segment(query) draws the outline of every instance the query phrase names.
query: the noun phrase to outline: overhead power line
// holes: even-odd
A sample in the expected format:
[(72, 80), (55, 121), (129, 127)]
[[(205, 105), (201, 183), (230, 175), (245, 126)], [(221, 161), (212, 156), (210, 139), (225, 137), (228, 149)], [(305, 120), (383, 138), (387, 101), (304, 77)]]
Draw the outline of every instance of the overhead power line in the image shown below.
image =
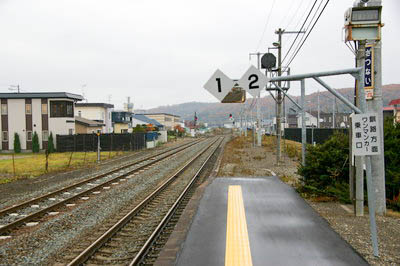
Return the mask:
[(296, 41), (299, 36), (300, 32), (303, 28), (314, 8), (316, 3), (317, 3), (317, 0), (315, 0), (314, 3), (309, 12), (301, 27), (290, 47), (283, 59), (282, 61), (283, 63), (290, 52)]
[(255, 52), (257, 52), (260, 46), (265, 34), (267, 27), (269, 23), (270, 18), (272, 13), (273, 7), (274, 9), (275, 1), (277, 0), (274, 0), (271, 7), (270, 11), (267, 18), (266, 23), (264, 27), (263, 31), (257, 46), (255, 50)]
[(301, 44), (299, 48), (296, 51), (287, 65), (288, 67), (294, 59), (295, 58), (302, 47), (310, 34), (315, 26), (319, 19), (323, 13), (326, 7), (330, 0), (327, 0), (327, 1), (324, 6), (322, 10), (314, 23), (312, 27), (306, 36), (304, 40)]

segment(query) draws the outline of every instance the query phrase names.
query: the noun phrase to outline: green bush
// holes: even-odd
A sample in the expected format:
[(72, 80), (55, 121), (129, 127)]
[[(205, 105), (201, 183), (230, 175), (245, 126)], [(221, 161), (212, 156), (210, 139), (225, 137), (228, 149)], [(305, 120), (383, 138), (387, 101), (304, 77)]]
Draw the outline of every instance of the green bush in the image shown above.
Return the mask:
[(52, 153), (56, 152), (55, 151), (55, 147), (54, 144), (53, 135), (51, 131), (49, 138), (48, 139), (48, 146), (47, 150), (49, 154)]
[(146, 132), (146, 125), (142, 126), (138, 124), (131, 130), (134, 132)]
[(388, 206), (394, 209), (400, 210), (400, 145), (400, 123), (394, 123), (393, 118), (389, 118), (385, 120), (384, 127), (384, 137), (385, 171), (386, 191), (386, 195)]
[(306, 165), (300, 165), (298, 168), (298, 172), (302, 177), (303, 185), (298, 188), (299, 192), (310, 194), (313, 196), (329, 196), (334, 198), (343, 202), (350, 202), (349, 195), (348, 179), (349, 167), (348, 157), (349, 149), (349, 143), (348, 136), (342, 133), (336, 132), (323, 144), (318, 144), (314, 146), (310, 145), (307, 146), (306, 161)]
[(38, 153), (40, 149), (38, 136), (36, 132), (36, 130), (33, 135), (32, 142), (32, 152), (34, 153)]
[(14, 135), (14, 152), (17, 153), (21, 153), (21, 145), (19, 135), (20, 134), (16, 133)]

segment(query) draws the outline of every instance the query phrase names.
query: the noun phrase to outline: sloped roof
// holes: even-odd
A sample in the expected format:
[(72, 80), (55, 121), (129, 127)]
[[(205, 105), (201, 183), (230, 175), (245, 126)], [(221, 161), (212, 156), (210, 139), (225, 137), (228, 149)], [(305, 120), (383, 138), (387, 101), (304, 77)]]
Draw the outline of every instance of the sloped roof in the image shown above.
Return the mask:
[(157, 127), (163, 127), (163, 125), (157, 121), (153, 119), (149, 118), (142, 114), (132, 114), (132, 117), (138, 120), (142, 121), (146, 123), (151, 124)]
[(89, 127), (100, 127), (106, 125), (104, 124), (103, 123), (88, 119), (81, 117), (76, 116), (75, 118), (75, 122), (86, 126)]
[(400, 99), (394, 99), (396, 100), (392, 100), (389, 104), (390, 105), (396, 105), (400, 104)]

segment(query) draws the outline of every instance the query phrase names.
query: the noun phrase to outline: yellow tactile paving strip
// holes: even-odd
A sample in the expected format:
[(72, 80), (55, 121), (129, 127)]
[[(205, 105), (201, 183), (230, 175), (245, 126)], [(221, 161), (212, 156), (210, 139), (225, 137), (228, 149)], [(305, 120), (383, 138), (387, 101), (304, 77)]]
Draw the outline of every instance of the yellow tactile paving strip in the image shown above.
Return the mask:
[(228, 195), (227, 227), (226, 236), (226, 245), (225, 262), (225, 266), (251, 266), (252, 262), (247, 226), (241, 186), (236, 185), (234, 186), (229, 186)]

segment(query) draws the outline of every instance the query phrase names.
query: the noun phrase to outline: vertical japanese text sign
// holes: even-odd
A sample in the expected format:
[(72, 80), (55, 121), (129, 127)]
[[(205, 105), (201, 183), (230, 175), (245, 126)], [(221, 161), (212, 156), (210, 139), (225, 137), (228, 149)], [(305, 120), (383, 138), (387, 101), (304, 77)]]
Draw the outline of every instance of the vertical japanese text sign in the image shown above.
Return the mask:
[(352, 147), (353, 155), (358, 156), (373, 155), (377, 155), (381, 153), (380, 140), (381, 136), (380, 135), (378, 123), (379, 123), (377, 113), (368, 113), (366, 114), (357, 114), (352, 116)]
[(374, 80), (374, 45), (372, 44), (366, 44), (365, 49), (365, 67), (364, 86), (366, 98), (368, 100), (373, 98)]

